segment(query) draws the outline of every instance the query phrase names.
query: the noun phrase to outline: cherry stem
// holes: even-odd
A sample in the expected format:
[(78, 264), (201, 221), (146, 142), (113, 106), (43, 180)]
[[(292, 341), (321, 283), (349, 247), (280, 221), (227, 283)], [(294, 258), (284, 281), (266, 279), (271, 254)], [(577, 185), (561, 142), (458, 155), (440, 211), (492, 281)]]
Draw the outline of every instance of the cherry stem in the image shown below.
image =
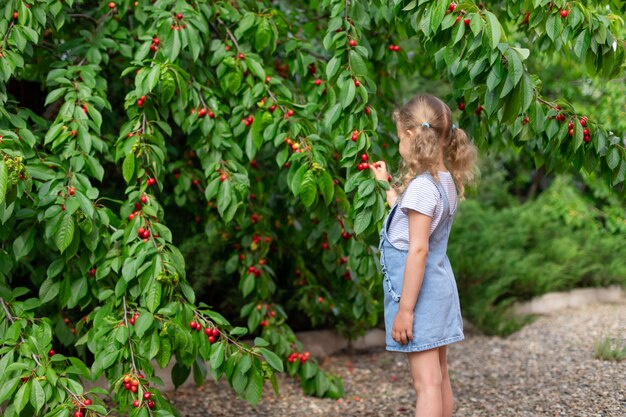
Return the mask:
[(126, 298), (124, 294), (123, 298), (124, 318), (124, 319), (127, 329), (129, 329), (128, 341), (129, 347), (132, 366), (132, 368), (135, 374), (139, 374), (138, 373), (135, 362), (132, 344), (131, 335), (130, 329), (127, 316), (129, 314), (127, 309)]
[(221, 19), (222, 18), (217, 18), (218, 22), (224, 27), (228, 35), (232, 41), (236, 48), (238, 52), (240, 52), (240, 48), (238, 43), (236, 39), (228, 27)]

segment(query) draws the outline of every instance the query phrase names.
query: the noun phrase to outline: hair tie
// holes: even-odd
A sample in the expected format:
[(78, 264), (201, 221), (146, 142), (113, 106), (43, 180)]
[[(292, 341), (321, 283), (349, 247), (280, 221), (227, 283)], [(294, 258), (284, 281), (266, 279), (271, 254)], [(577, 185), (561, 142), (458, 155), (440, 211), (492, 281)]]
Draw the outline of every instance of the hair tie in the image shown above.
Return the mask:
[(459, 127), (455, 124), (452, 124), (452, 130), (458, 129), (456, 128)]
[(421, 125), (427, 128), (430, 128), (430, 124), (427, 122), (423, 122)]

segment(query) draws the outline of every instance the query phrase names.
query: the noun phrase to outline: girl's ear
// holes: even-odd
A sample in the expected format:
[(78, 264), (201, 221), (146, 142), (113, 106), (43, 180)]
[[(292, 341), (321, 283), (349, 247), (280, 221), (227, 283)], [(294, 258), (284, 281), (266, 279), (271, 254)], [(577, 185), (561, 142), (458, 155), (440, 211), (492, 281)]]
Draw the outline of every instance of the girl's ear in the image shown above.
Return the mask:
[(407, 128), (406, 133), (408, 137), (412, 137), (413, 135), (413, 131), (409, 129), (408, 130)]

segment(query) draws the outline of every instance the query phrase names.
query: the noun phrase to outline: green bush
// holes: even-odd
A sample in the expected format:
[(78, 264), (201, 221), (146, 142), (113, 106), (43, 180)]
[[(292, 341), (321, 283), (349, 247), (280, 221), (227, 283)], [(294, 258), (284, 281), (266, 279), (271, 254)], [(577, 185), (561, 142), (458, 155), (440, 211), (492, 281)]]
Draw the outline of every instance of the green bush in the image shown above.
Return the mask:
[(598, 208), (590, 197), (577, 189), (572, 178), (567, 176), (558, 176), (540, 196), (525, 203), (512, 203), (508, 206), (497, 208), (483, 203), (480, 198), (468, 200), (459, 206), (449, 245), (449, 254), (459, 285), (460, 296), (467, 318), (487, 333), (504, 335), (513, 332), (529, 321), (530, 317), (514, 317), (509, 308), (513, 302), (524, 300), (549, 292), (568, 290), (578, 287), (596, 287), (614, 284), (626, 285), (626, 247), (624, 243), (623, 207), (621, 213), (621, 229), (618, 206)]

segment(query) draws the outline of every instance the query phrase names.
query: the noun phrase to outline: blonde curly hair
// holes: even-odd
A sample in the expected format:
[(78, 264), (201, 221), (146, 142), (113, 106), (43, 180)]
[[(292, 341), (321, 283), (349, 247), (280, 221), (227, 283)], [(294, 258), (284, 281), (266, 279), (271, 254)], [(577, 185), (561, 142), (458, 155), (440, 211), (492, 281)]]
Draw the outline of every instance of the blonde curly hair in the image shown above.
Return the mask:
[[(397, 184), (396, 190), (401, 196), (411, 180), (421, 173), (428, 171), (436, 181), (440, 181), (436, 169), (442, 150), (445, 164), (455, 180), (460, 201), (465, 199), (465, 185), (474, 182), (477, 176), (477, 168), (476, 161), (478, 154), (476, 146), (471, 142), (465, 132), (452, 124), (452, 114), (450, 109), (441, 99), (429, 94), (421, 94), (414, 97), (403, 106), (394, 111), (392, 117), (399, 132), (403, 133), (409, 141), (410, 156), (401, 160), (396, 180)], [(412, 134), (405, 134), (408, 129)]]

